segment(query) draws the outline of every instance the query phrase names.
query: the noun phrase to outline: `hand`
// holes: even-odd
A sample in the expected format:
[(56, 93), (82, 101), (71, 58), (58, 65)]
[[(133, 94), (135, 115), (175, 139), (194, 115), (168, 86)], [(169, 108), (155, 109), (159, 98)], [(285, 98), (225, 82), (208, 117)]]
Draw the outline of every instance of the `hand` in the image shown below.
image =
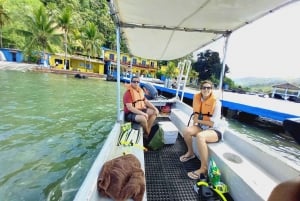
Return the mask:
[(141, 114), (146, 118), (147, 121), (148, 119), (148, 114), (146, 113)]
[(155, 109), (155, 115), (158, 116), (159, 112), (159, 111), (156, 107)]

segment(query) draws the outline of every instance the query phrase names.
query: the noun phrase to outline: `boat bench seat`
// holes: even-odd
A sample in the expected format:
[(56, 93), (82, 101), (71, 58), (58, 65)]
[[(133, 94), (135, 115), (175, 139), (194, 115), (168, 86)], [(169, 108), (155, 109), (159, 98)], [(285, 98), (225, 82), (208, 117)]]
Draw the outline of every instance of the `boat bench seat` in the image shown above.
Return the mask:
[(272, 190), (279, 182), (274, 180), (274, 178), (254, 163), (248, 159), (239, 154), (237, 151), (232, 148), (225, 142), (214, 143), (208, 144), (210, 155), (214, 160), (220, 169), (221, 173), (221, 180), (229, 186), (229, 192), (232, 185), (232, 189), (238, 189), (241, 193), (239, 198), (235, 197), (235, 200), (245, 200), (244, 196), (249, 197), (253, 193), (249, 193), (249, 196), (247, 196), (247, 192), (255, 192), (257, 197), (252, 197), (251, 200), (266, 200), (270, 194)]
[[(209, 156), (213, 158), (220, 169), (221, 173), (221, 179), (224, 183), (228, 185), (230, 192), (230, 186), (232, 186), (232, 189), (239, 189), (240, 193), (239, 197), (233, 198), (236, 200), (249, 200), (249, 198), (245, 199), (245, 195), (247, 198), (247, 192), (251, 192), (248, 196), (252, 195), (252, 192), (256, 192), (257, 197), (251, 197), (250, 200), (266, 200), (274, 186), (280, 182), (275, 180), (251, 161), (247, 158), (243, 157), (226, 142), (226, 133), (224, 136), (224, 141), (217, 143), (209, 143), (208, 147), (210, 155)], [(184, 112), (177, 109), (172, 109), (170, 116), (170, 118), (177, 127), (181, 135), (183, 135), (183, 129), (187, 126), (190, 116)], [(196, 146), (196, 141), (193, 137), (193, 149), (196, 156), (201, 160), (198, 152)]]

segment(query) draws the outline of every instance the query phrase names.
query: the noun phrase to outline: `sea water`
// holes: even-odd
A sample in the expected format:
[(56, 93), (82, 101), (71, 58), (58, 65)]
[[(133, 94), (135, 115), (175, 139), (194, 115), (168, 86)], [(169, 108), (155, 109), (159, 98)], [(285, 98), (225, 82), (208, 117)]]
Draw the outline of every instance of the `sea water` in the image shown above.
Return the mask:
[[(60, 75), (44, 73), (9, 71), (0, 71), (0, 173), (0, 199), (6, 201), (20, 201), (57, 200), (72, 201), (75, 195), (114, 124), (116, 119), (116, 91), (117, 87), (116, 82), (109, 82), (99, 79), (76, 79), (71, 75)], [(235, 120), (228, 120), (230, 128), (248, 137), (259, 144), (265, 146), (286, 158), (296, 163), (300, 164), (300, 147), (288, 136), (276, 131), (258, 127), (257, 125), (243, 124)]]

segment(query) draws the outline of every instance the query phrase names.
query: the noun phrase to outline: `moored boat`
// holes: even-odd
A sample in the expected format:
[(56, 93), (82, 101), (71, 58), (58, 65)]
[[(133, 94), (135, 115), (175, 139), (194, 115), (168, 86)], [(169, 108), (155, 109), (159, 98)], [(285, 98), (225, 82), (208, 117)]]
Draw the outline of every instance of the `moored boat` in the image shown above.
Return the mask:
[(285, 120), (284, 119), (283, 124), (284, 130), (290, 135), (300, 144), (300, 118), (290, 118)]

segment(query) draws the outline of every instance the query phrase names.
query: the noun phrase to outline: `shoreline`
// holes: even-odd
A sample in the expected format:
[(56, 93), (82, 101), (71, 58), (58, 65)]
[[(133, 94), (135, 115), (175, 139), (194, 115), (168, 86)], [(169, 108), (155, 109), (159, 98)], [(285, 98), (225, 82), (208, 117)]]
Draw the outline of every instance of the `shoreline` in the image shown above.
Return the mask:
[(38, 72), (47, 73), (63, 74), (74, 75), (78, 74), (86, 76), (88, 78), (96, 78), (105, 79), (106, 77), (106, 75), (102, 74), (86, 72), (75, 71), (71, 70), (63, 70), (57, 69), (50, 67), (50, 68), (42, 66), (42, 65), (26, 63), (21, 63), (4, 61), (0, 61), (0, 70), (12, 70), (25, 72), (26, 71)]

